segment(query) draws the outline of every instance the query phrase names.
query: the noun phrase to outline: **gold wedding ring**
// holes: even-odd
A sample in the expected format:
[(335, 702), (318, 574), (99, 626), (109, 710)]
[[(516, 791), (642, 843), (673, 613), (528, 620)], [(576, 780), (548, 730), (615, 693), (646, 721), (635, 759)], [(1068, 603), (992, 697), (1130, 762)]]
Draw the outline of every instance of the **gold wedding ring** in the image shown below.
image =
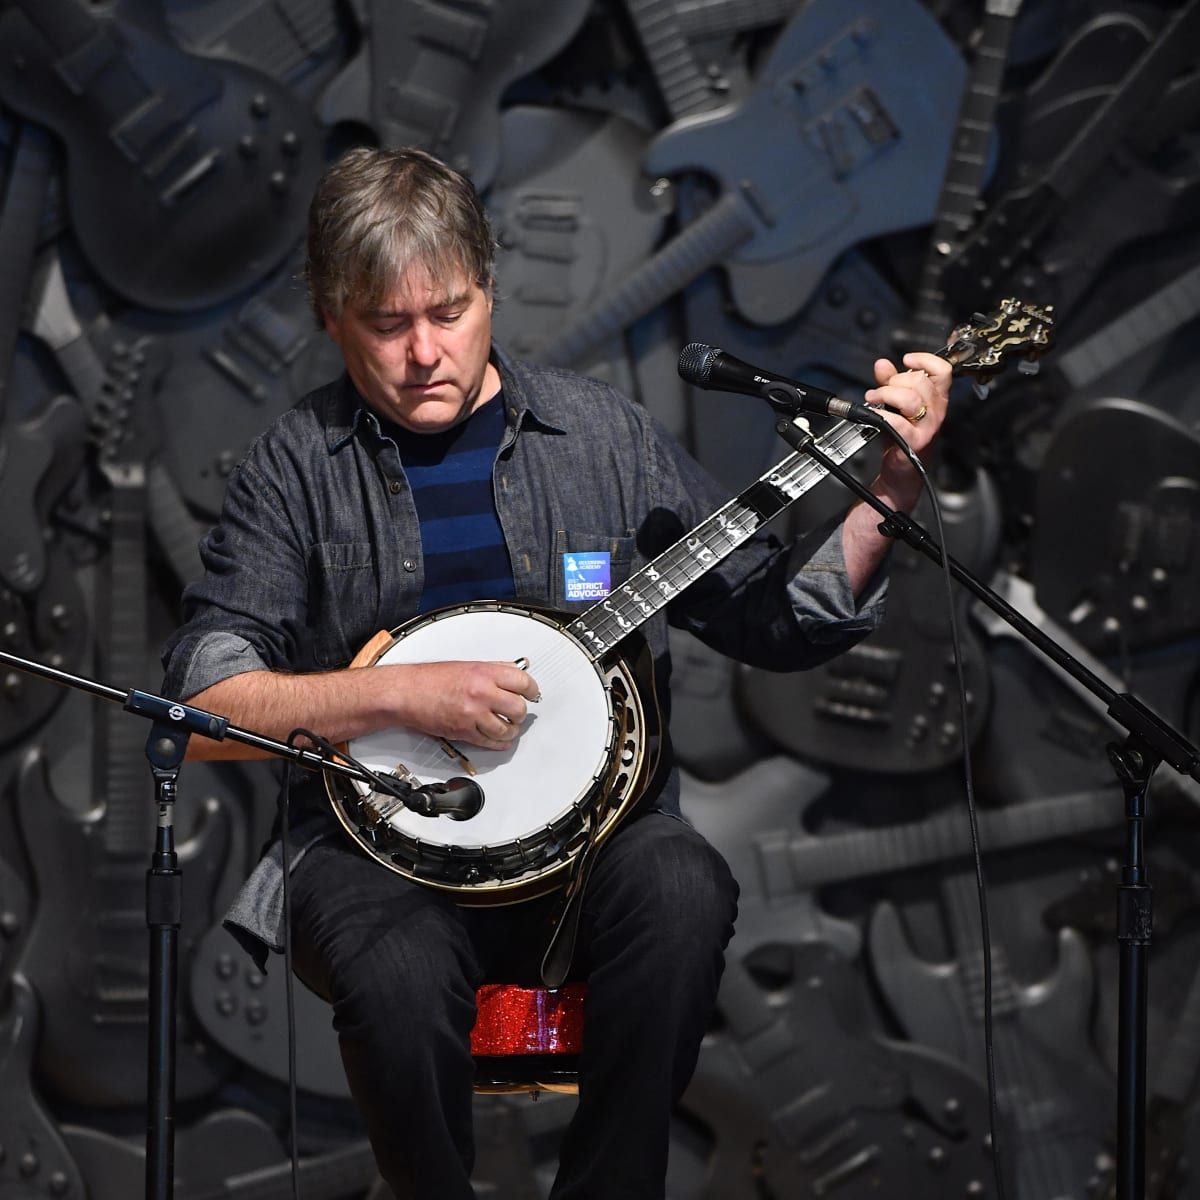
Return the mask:
[(926, 415), (928, 411), (927, 405), (923, 403), (922, 404), (919, 409), (912, 415), (907, 418), (913, 424), (919, 423)]

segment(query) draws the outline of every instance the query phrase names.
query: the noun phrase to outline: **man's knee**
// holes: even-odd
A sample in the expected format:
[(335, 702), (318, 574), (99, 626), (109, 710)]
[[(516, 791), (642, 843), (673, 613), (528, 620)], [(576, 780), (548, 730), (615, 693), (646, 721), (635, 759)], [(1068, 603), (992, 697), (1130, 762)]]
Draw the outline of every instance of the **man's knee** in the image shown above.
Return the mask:
[(372, 1039), (401, 1033), (405, 1041), (418, 1041), (444, 1031), (462, 1034), (468, 1032), (474, 1020), (474, 994), (481, 977), (469, 940), (452, 914), (432, 907), (414, 914), (403, 924), (383, 931), (368, 953), (357, 955), (353, 961), (335, 966), (332, 976), (335, 1027), (339, 1032)]
[(651, 812), (620, 833), (613, 843), (604, 874), (612, 905), (634, 912), (643, 924), (657, 928), (677, 940), (684, 931), (706, 942), (717, 942), (723, 947), (731, 935), (739, 889), (723, 857), (693, 827), (667, 814)]

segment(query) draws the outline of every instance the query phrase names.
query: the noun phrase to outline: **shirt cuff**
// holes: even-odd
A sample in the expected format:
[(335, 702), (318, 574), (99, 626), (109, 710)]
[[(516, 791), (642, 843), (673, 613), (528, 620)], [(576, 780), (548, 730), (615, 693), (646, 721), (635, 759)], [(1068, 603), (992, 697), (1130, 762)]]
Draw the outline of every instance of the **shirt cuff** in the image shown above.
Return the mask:
[(842, 538), (843, 522), (836, 519), (831, 526), (825, 523), (799, 538), (794, 551), (794, 559), (803, 563), (788, 584), (788, 596), (798, 624), (812, 643), (827, 643), (840, 640), (849, 635), (865, 635), (874, 631), (883, 619), (888, 581), (886, 560), (873, 574), (857, 598), (853, 595), (846, 570)]
[(168, 667), (164, 690), (167, 695), (186, 700), (228, 677), (253, 671), (270, 670), (267, 664), (249, 641), (235, 634), (220, 630), (199, 635), (195, 640), (178, 646)]

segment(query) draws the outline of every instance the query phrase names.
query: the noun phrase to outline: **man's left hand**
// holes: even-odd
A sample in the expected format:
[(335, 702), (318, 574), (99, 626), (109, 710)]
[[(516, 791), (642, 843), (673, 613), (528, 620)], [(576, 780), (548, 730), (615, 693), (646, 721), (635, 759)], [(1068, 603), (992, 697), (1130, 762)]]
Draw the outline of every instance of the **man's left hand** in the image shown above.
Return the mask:
[[(864, 394), (866, 403), (886, 406), (881, 413), (919, 455), (927, 451), (945, 420), (952, 377), (952, 366), (946, 360), (932, 353), (910, 352), (903, 356), (903, 369), (898, 370), (890, 360), (880, 358), (873, 364), (877, 386)], [(921, 489), (919, 477), (901, 449), (893, 444), (885, 450), (874, 490), (894, 507), (908, 510), (917, 502)]]

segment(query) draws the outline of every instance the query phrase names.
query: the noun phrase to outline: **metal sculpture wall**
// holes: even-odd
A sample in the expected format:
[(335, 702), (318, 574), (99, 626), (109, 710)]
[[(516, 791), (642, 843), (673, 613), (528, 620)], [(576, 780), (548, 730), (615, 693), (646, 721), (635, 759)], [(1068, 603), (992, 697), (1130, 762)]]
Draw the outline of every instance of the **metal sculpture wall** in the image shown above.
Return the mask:
[[(489, 203), (500, 243), (498, 333), (518, 353), (609, 377), (654, 411), (733, 492), (782, 456), (768, 410), (684, 387), (673, 370), (678, 347), (691, 338), (854, 395), (881, 353), (940, 345), (952, 319), (1015, 291), (1058, 309), (1057, 347), (1035, 380), (1008, 373), (985, 395), (958, 395), (938, 473), (951, 548), (1036, 622), (1195, 737), (1200, 515), (1200, 266), (1200, 14), (1191, 0), (414, 0), (10, 0), (0, 7), (0, 638), (7, 649), (129, 686), (157, 683), (157, 656), (230, 470), (255, 432), (339, 366), (296, 281), (307, 196), (322, 165), (353, 143), (420, 144), (470, 171)], [(887, 621), (861, 650), (798, 677), (739, 669), (680, 635), (674, 737), (685, 771), (684, 810), (731, 861), (744, 893), (716, 1021), (678, 1115), (668, 1191), (672, 1199), (992, 1195), (977, 985), (980, 966), (944, 605), (933, 569), (897, 549)], [(0, 683), (0, 1197), (124, 1198), (140, 1191), (147, 998), (142, 890), (153, 820), (137, 722), (13, 672)], [(1106, 1194), (1111, 1184), (1116, 1004), (1112, 882), (1123, 808), (1103, 750), (1111, 731), (1092, 703), (963, 595), (970, 717), (994, 920), (997, 1060), (1012, 1194), (1020, 1200)], [(288, 1195), (282, 967), (258, 976), (217, 923), (270, 825), (275, 782), (268, 768), (187, 766), (180, 808), (186, 892), (179, 1075), (181, 1195)], [(1160, 899), (1151, 999), (1152, 1195), (1200, 1197), (1200, 1173), (1184, 1156), (1196, 1139), (1200, 1004), (1197, 788), (1162, 770), (1155, 795), (1150, 864)], [(350, 1104), (323, 1006), (302, 992), (298, 1009), (305, 1196), (384, 1195)], [(481, 1195), (545, 1196), (570, 1099), (478, 1100)], [(844, 502), (826, 483), (788, 518), (798, 530)]]

